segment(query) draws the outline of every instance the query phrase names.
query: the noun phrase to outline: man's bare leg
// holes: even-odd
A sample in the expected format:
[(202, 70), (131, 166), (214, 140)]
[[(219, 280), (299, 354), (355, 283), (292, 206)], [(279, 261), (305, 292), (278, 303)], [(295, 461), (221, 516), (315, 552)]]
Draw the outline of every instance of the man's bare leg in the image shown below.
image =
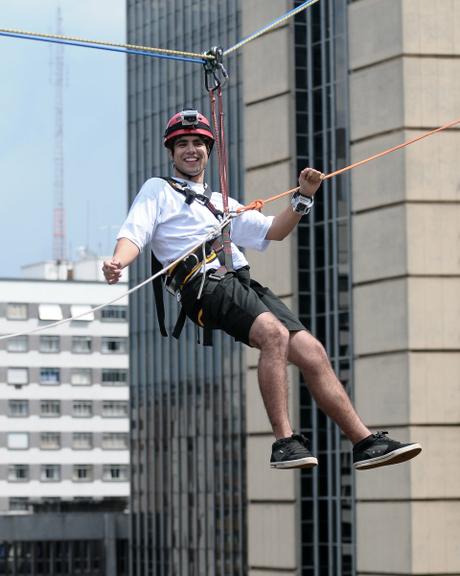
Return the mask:
[(356, 412), (343, 386), (337, 378), (332, 368), (326, 352), (320, 342), (306, 331), (300, 331), (291, 334), (289, 343), (288, 360), (301, 370), (310, 392), (321, 410), (337, 424), (353, 444), (365, 438), (371, 434)]
[(277, 319), (271, 312), (264, 312), (257, 317), (250, 330), (249, 337), (250, 344), (260, 350), (260, 354), (258, 366), (258, 377), (260, 390), (269, 419), (276, 439), (290, 437), (293, 433), (288, 414), (288, 393), (287, 370), (287, 360), (289, 341), (289, 332)]

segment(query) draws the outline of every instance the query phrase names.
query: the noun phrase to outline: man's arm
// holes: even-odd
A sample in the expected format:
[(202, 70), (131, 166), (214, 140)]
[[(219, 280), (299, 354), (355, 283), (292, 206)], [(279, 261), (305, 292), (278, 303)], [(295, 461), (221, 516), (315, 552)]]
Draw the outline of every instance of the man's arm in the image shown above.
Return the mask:
[[(296, 212), (289, 206), (275, 217), (265, 236), (267, 240), (282, 240), (288, 236), (300, 221), (302, 215)], [(299, 192), (303, 195), (312, 198), (317, 191), (325, 175), (311, 168), (306, 168), (299, 174), (299, 184), (300, 188)]]
[(120, 238), (117, 242), (114, 252), (113, 257), (109, 260), (104, 261), (102, 269), (106, 280), (108, 284), (116, 284), (120, 279), (122, 269), (131, 264), (136, 259), (140, 252), (138, 247), (133, 242), (126, 238)]

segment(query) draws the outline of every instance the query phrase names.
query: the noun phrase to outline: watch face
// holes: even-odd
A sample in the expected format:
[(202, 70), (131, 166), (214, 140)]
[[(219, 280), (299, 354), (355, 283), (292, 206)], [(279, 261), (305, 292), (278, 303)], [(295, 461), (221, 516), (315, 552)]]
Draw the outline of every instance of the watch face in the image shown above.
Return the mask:
[(299, 213), (306, 214), (310, 211), (313, 204), (313, 198), (303, 197), (300, 193), (296, 193), (291, 199), (291, 203), (293, 210)]

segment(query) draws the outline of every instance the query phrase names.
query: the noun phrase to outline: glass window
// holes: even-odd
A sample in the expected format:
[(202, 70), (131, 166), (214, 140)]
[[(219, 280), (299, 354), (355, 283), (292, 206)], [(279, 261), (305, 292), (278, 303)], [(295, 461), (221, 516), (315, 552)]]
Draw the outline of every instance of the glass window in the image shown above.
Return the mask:
[(74, 319), (74, 317), (82, 315), (81, 317), (75, 319), (75, 321), (80, 322), (80, 321), (85, 322), (89, 322), (94, 320), (94, 313), (89, 305), (71, 305), (71, 315)]
[(7, 376), (8, 384), (19, 385), (24, 385), (29, 383), (28, 369), (27, 368), (8, 368)]
[(73, 411), (72, 413), (73, 417), (81, 417), (85, 418), (93, 416), (93, 408), (92, 401), (73, 401)]
[(124, 401), (104, 401), (102, 405), (102, 416), (107, 417), (128, 417), (128, 402)]
[(93, 444), (92, 433), (82, 432), (77, 432), (72, 434), (72, 448), (78, 450), (84, 450), (93, 448)]
[(128, 481), (128, 467), (125, 465), (115, 465), (103, 465), (103, 481)]
[(7, 340), (7, 351), (16, 353), (27, 352), (28, 350), (28, 335), (21, 335)]
[(58, 385), (60, 382), (60, 368), (40, 368), (40, 383), (47, 385)]
[(6, 315), (9, 320), (28, 320), (28, 304), (24, 303), (7, 303), (7, 310)]
[(91, 481), (93, 478), (93, 469), (92, 465), (73, 465), (73, 481)]
[(92, 338), (88, 336), (74, 336), (72, 339), (72, 353), (91, 353), (92, 349)]
[(63, 319), (63, 314), (60, 305), (56, 304), (39, 304), (39, 319), (49, 321), (57, 321)]
[(25, 482), (29, 480), (29, 466), (22, 464), (16, 464), (8, 466), (8, 481), (13, 482)]
[(103, 337), (102, 340), (101, 349), (102, 353), (127, 353), (127, 338), (121, 337)]
[(26, 432), (10, 432), (7, 436), (7, 448), (15, 450), (24, 450), (29, 448), (29, 434)]
[(61, 405), (60, 400), (41, 400), (40, 405), (40, 415), (43, 417), (59, 417), (61, 414)]
[(92, 373), (91, 369), (82, 368), (80, 369), (73, 369), (71, 375), (71, 385), (80, 385), (82, 386), (91, 385), (92, 381)]
[(119, 450), (124, 450), (128, 449), (129, 445), (128, 434), (126, 433), (103, 433), (102, 440), (102, 449)]
[(8, 402), (9, 412), (9, 416), (14, 417), (27, 417), (29, 414), (29, 404), (28, 400), (9, 400)]
[(45, 353), (60, 353), (60, 337), (55, 335), (41, 335), (39, 342), (39, 348), (40, 352)]
[(24, 497), (11, 497), (13, 498), (9, 498), (9, 510), (12, 511), (27, 511), (29, 508), (29, 502), (28, 498)]
[(102, 369), (102, 385), (126, 385), (128, 378), (128, 371), (124, 369)]
[(128, 308), (127, 306), (116, 305), (112, 305), (106, 307), (101, 310), (101, 321), (123, 322), (127, 320), (127, 316)]
[(47, 450), (55, 450), (60, 448), (61, 444), (60, 432), (42, 432), (40, 435), (40, 449)]
[(41, 473), (40, 477), (41, 481), (59, 481), (61, 476), (61, 472), (60, 465), (52, 464), (46, 464), (41, 466)]

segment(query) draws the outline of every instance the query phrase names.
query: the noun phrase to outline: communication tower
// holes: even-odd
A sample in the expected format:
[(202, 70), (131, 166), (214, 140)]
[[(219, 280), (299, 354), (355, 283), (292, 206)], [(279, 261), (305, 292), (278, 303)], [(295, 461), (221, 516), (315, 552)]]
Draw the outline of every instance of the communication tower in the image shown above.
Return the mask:
[[(54, 50), (55, 50), (52, 77), (54, 86), (55, 98), (55, 108), (54, 112), (55, 122), (55, 132), (54, 183), (53, 258), (58, 265), (64, 262), (66, 258), (65, 249), (66, 242), (65, 223), (64, 196), (64, 149), (63, 144), (64, 124), (63, 120), (64, 88), (64, 46), (61, 44), (56, 44)], [(56, 20), (56, 34), (62, 34), (62, 18), (61, 7), (58, 5)]]

